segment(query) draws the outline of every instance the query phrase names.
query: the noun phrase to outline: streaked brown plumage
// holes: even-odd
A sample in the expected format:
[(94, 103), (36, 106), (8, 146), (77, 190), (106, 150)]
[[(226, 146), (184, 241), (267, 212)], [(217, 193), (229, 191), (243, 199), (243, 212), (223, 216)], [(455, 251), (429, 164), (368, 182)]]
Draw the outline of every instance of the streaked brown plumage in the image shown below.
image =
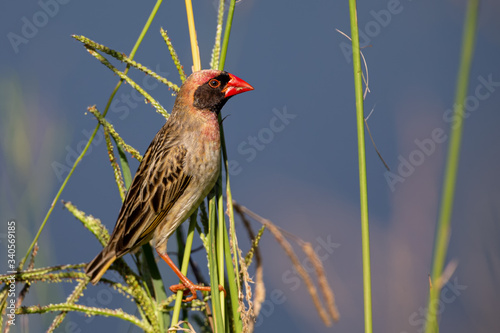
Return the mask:
[(192, 74), (183, 84), (178, 94), (170, 117), (151, 142), (138, 169), (121, 208), (114, 230), (106, 247), (86, 266), (86, 274), (90, 277), (93, 284), (97, 283), (108, 268), (116, 259), (138, 248), (151, 240), (158, 253), (180, 278), (183, 284), (171, 287), (173, 291), (181, 289), (189, 289), (193, 295), (185, 301), (196, 298), (196, 290), (207, 290), (206, 287), (196, 286), (181, 273), (166, 254), (166, 246), (168, 238), (179, 225), (194, 212), (215, 184), (220, 168), (220, 141), (218, 113), (231, 96), (253, 89), (248, 83), (224, 71), (204, 70)]

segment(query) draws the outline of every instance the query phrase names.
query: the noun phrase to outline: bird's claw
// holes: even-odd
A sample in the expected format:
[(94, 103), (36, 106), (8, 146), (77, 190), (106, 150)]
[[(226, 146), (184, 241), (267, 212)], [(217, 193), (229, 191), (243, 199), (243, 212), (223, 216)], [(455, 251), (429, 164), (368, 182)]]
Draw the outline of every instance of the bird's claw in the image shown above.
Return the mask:
[[(183, 299), (183, 302), (189, 302), (195, 299), (197, 299), (197, 296), (196, 291), (210, 291), (212, 287), (208, 286), (202, 286), (189, 283), (187, 284), (182, 283), (174, 285), (173, 285), (168, 288), (174, 293), (182, 289), (184, 297), (190, 294), (193, 295), (185, 299)], [(224, 297), (226, 297), (226, 292), (223, 286), (219, 285), (219, 291), (223, 291), (224, 293)]]

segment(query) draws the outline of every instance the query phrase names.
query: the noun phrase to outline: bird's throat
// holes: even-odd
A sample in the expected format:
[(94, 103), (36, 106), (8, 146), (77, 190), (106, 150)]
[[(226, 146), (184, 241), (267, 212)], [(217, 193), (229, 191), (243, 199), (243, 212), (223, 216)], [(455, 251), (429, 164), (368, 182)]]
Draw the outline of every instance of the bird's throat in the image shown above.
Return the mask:
[(201, 130), (201, 136), (204, 141), (209, 141), (213, 142), (220, 143), (220, 133), (218, 117), (217, 113), (211, 112), (207, 112), (203, 114), (204, 118), (204, 123)]

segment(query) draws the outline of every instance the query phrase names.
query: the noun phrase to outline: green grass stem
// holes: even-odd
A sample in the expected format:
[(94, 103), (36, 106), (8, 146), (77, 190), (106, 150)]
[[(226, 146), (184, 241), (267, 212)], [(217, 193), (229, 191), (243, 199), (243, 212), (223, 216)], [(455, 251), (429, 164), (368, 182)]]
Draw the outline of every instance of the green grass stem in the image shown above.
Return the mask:
[(221, 333), (225, 332), (224, 323), (222, 320), (222, 315), (220, 311), (221, 307), (221, 297), (218, 289), (219, 281), (217, 262), (216, 239), (216, 230), (218, 226), (216, 215), (216, 196), (213, 196), (209, 202), (209, 250), (208, 254), (209, 262), (210, 279), (212, 300), (212, 304), (214, 324), (215, 333)]
[[(225, 257), (224, 248), (224, 234), (228, 232), (225, 227), (224, 204), (223, 199), (222, 183), (218, 183), (219, 187), (217, 194), (217, 203), (218, 223), (216, 239), (217, 243), (216, 247), (217, 257), (217, 264), (219, 280), (219, 284), (225, 287), (224, 270), (225, 267), (224, 262)], [(221, 300), (220, 305), (220, 309), (222, 317), (222, 321), (225, 322), (226, 318), (225, 313), (226, 315), (225, 307), (224, 294), (222, 291), (218, 291), (218, 286), (215, 286), (217, 291), (219, 293)], [(230, 282), (234, 284), (234, 281)], [(214, 287), (212, 285), (212, 290)]]
[(461, 54), (455, 98), (455, 113), (454, 118), (459, 119), (451, 129), (442, 193), (441, 198), (441, 202), (435, 240), (431, 278), (432, 284), (430, 291), (426, 328), (425, 333), (438, 332), (439, 330), (437, 320), (437, 316), (440, 294), (442, 286), (440, 282), (446, 258), (450, 235), (450, 225), (451, 221), (461, 145), (463, 129), (464, 115), (464, 105), (467, 93), (471, 65), (473, 57), (478, 14), (479, 0), (469, 0), (466, 15), (463, 34)]
[(231, 0), (229, 5), (228, 12), (224, 34), (220, 57), (219, 62), (219, 70), (223, 70), (225, 65), (225, 61), (227, 53), (228, 46), (231, 30), (234, 11), (235, 5), (236, 0)]
[(121, 309), (110, 309), (93, 307), (77, 304), (67, 304), (62, 303), (58, 304), (51, 304), (44, 306), (36, 305), (25, 307), (26, 306), (21, 307), (16, 310), (16, 314), (30, 314), (37, 313), (56, 312), (60, 311), (67, 312), (71, 311), (80, 312), (86, 315), (99, 315), (109, 317), (115, 317), (129, 322), (140, 328), (145, 332), (154, 332), (152, 327), (149, 323), (142, 321), (138, 318), (125, 312)]
[(364, 298), (364, 311), (365, 333), (372, 333), (372, 305), (370, 255), (369, 234), (368, 206), (367, 189), (366, 163), (365, 144), (363, 98), (363, 83), (360, 53), (358, 24), (357, 17), (356, 0), (349, 0), (351, 28), (354, 79), (356, 106), (356, 114), (358, 141), (358, 154), (359, 172), (360, 194), (361, 225), (362, 241), (363, 280)]
[[(184, 249), (183, 257), (182, 261), (181, 272), (186, 276), (187, 274), (191, 252), (194, 236), (195, 227), (197, 222), (197, 215), (198, 209), (190, 217), (190, 221), (189, 225), (188, 232)], [(182, 303), (183, 295), (183, 291), (179, 290), (176, 295), (176, 299), (173, 312), (172, 317), (171, 327), (177, 325), (179, 318)]]

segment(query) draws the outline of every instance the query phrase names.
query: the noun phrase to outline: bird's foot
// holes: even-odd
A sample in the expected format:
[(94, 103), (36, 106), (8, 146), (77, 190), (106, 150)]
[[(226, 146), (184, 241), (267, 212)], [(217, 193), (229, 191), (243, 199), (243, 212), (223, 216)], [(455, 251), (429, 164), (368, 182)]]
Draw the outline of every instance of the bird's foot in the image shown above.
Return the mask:
[[(169, 289), (174, 293), (175, 293), (180, 290), (184, 291), (184, 297), (190, 294), (193, 295), (185, 299), (183, 299), (183, 302), (189, 302), (195, 299), (197, 299), (197, 296), (196, 291), (210, 291), (212, 287), (208, 286), (203, 286), (197, 285), (193, 283), (188, 279), (185, 279), (187, 280), (182, 282), (182, 283), (170, 286)], [(224, 297), (226, 296), (226, 292), (223, 286), (219, 285), (219, 291), (223, 291), (224, 293)]]
[[(183, 302), (189, 302), (197, 298), (196, 290), (203, 291), (210, 291), (212, 287), (208, 286), (201, 286), (195, 284), (185, 276), (173, 262), (168, 255), (168, 254), (163, 251), (159, 251), (157, 247), (157, 252), (160, 257), (171, 267), (174, 272), (179, 278), (181, 282), (180, 284), (170, 286), (170, 290), (175, 293), (180, 290), (184, 291), (184, 297), (190, 294), (193, 295), (183, 300)], [(219, 291), (224, 291), (224, 297), (226, 296), (226, 292), (223, 287), (219, 284)]]

